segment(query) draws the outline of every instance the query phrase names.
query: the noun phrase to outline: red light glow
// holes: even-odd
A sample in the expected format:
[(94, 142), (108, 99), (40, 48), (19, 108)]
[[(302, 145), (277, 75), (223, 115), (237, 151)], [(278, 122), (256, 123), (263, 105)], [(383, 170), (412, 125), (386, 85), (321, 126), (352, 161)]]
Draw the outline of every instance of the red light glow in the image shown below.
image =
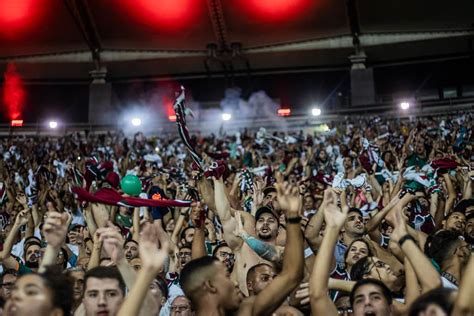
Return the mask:
[(287, 117), (285, 116), (290, 116), (291, 114), (291, 109), (287, 108), (281, 108), (280, 110), (279, 108), (277, 112), (278, 116)]
[(170, 32), (174, 32), (181, 31), (192, 26), (196, 22), (200, 12), (202, 12), (202, 8), (207, 8), (204, 2), (200, 0), (122, 0), (122, 3), (126, 5), (126, 10), (133, 14), (140, 22), (163, 31)]
[(14, 127), (19, 127), (23, 126), (23, 120), (11, 120), (11, 126)]
[(246, 10), (247, 13), (261, 20), (269, 22), (281, 22), (290, 20), (305, 12), (314, 2), (313, 0), (240, 0), (238, 5)]
[(3, 96), (3, 102), (6, 107), (7, 112), (8, 116), (11, 120), (17, 120), (21, 115), (25, 100), (25, 91), (22, 80), (18, 73), (14, 64), (9, 63), (7, 66), (7, 69), (4, 75)]
[(21, 35), (22, 32), (29, 30), (38, 23), (43, 14), (45, 8), (48, 4), (46, 0), (0, 0), (0, 37), (16, 38)]
[(169, 115), (168, 118), (170, 122), (176, 122), (176, 115)]

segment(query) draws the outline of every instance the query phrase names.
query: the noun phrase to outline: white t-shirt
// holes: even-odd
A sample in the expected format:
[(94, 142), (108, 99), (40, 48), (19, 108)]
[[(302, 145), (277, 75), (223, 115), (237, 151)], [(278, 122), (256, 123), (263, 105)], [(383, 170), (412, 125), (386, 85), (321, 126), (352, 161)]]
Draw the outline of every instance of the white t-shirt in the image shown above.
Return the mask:
[(442, 276), (441, 275), (441, 279), (443, 288), (454, 289), (454, 290), (458, 290), (458, 286), (450, 281), (446, 278)]

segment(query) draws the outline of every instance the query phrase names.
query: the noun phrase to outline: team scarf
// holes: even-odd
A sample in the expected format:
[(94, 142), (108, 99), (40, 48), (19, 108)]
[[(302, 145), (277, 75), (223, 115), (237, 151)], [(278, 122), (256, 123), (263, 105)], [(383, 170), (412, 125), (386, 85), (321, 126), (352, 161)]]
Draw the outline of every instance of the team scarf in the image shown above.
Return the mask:
[(75, 184), (82, 187), (85, 180), (84, 176), (80, 170), (76, 167), (74, 167), (70, 169), (69, 168), (68, 172), (72, 177)]
[(253, 194), (254, 190), (254, 186), (253, 179), (251, 172), (247, 169), (244, 169), (242, 173), (242, 180), (240, 184), (240, 191), (244, 194), (248, 193)]
[(3, 206), (8, 200), (7, 196), (7, 192), (6, 185), (2, 182), (0, 182), (0, 206)]
[(376, 145), (371, 143), (366, 139), (364, 137), (363, 142), (363, 148), (367, 153), (370, 162), (372, 166), (375, 162), (378, 166), (383, 168), (385, 164), (383, 160), (380, 158), (379, 153), (379, 147)]
[(27, 195), (28, 201), (28, 205), (31, 206), (37, 202), (37, 191), (36, 178), (34, 173), (31, 167), (28, 171), (28, 186), (25, 187), (25, 194)]
[(187, 149), (196, 165), (198, 166), (200, 170), (204, 170), (202, 158), (197, 152), (192, 144), (190, 140), (189, 132), (186, 123), (186, 118), (185, 95), (185, 90), (183, 86), (181, 86), (181, 90), (178, 96), (177, 96), (173, 107), (175, 112), (176, 117), (176, 121), (178, 128), (178, 132), (180, 137)]
[(101, 188), (93, 194), (82, 188), (77, 187), (73, 187), (72, 192), (77, 195), (77, 199), (81, 201), (117, 206), (134, 207), (188, 207), (191, 205), (191, 201), (181, 200), (151, 199), (141, 198), (126, 196), (121, 194), (113, 188)]

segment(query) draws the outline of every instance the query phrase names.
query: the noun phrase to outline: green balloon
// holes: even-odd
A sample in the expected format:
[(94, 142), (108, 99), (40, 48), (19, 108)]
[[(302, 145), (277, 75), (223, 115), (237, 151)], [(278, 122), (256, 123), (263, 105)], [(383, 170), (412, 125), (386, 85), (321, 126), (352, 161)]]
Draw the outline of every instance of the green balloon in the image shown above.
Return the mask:
[(142, 191), (142, 184), (140, 180), (137, 176), (133, 175), (125, 175), (127, 176), (123, 177), (120, 183), (122, 191), (127, 194), (131, 196), (138, 196)]

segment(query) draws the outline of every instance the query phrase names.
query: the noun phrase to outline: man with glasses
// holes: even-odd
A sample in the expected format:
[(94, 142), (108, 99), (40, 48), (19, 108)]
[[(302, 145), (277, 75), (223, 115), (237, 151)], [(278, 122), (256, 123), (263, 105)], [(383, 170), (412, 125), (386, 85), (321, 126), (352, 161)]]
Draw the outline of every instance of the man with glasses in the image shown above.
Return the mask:
[(191, 245), (187, 244), (185, 244), (179, 248), (179, 252), (177, 253), (178, 267), (179, 271), (181, 271), (186, 264), (190, 261), (191, 261), (192, 256), (191, 258), (192, 253), (191, 249)]
[(213, 257), (217, 259), (221, 262), (226, 266), (229, 273), (231, 273), (233, 269), (235, 259), (234, 254), (229, 246), (225, 243), (221, 243), (214, 249), (213, 253)]
[(191, 303), (185, 296), (177, 296), (173, 301), (170, 308), (171, 312), (171, 316), (192, 316), (195, 314), (192, 308)]
[(353, 315), (352, 306), (351, 308), (350, 298), (348, 294), (344, 293), (343, 295), (338, 297), (334, 303), (337, 309), (337, 311), (338, 315), (345, 316), (351, 316)]
[(10, 298), (11, 292), (12, 289), (17, 279), (17, 272), (13, 270), (5, 270), (0, 276), (0, 281), (1, 287), (0, 296), (6, 300)]
[(365, 278), (369, 278), (376, 279), (382, 281), (393, 293), (398, 293), (403, 285), (398, 277), (390, 267), (390, 266), (378, 258), (376, 257), (364, 257), (354, 264), (351, 270), (350, 277), (351, 275), (351, 280), (357, 281)]

